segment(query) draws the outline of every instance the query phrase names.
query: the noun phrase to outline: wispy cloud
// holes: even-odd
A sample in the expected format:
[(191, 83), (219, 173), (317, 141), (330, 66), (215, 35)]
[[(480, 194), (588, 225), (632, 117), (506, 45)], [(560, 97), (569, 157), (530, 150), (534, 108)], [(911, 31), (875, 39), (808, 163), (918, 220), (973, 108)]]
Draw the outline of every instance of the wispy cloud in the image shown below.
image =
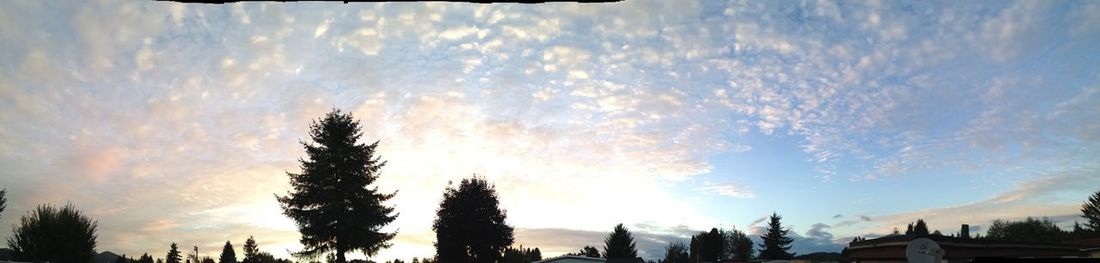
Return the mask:
[(728, 184), (715, 184), (707, 185), (702, 187), (696, 188), (696, 192), (697, 191), (742, 199), (751, 198), (755, 197), (755, 195), (745, 187), (739, 185), (726, 183)]

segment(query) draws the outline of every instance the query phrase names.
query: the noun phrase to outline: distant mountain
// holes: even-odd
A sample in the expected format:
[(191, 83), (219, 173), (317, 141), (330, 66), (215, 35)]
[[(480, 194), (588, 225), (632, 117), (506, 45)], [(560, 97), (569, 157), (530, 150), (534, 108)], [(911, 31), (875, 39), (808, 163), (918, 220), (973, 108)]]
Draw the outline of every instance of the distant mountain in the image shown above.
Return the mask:
[(817, 260), (828, 261), (841, 261), (843, 258), (841, 253), (829, 252), (815, 252), (810, 254), (800, 255), (796, 256), (795, 259)]
[(93, 263), (112, 263), (116, 261), (120, 256), (120, 255), (114, 253), (109, 251), (105, 251), (96, 255), (93, 260), (94, 260)]

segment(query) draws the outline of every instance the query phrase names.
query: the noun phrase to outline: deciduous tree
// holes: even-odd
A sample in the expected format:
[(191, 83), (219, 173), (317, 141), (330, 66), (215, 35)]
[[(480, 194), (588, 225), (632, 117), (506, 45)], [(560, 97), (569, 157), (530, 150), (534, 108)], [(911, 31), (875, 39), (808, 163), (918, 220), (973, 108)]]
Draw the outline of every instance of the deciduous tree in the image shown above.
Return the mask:
[(727, 238), (730, 245), (730, 258), (739, 261), (746, 262), (752, 258), (754, 252), (753, 247), (753, 242), (744, 232), (734, 229), (727, 234)]
[(998, 219), (994, 220), (986, 234), (985, 238), (994, 240), (1011, 241), (1038, 242), (1059, 242), (1065, 239), (1066, 233), (1050, 220), (1046, 218), (1038, 219), (1029, 217), (1024, 220), (1016, 221)]
[(499, 208), (499, 200), (494, 187), (484, 179), (475, 176), (461, 181), (457, 188), (448, 186), (444, 191), (443, 198), (437, 211), (437, 216), (433, 224), (433, 229), (436, 233), (436, 261), (449, 263), (495, 263), (501, 260), (504, 249), (512, 245), (514, 239), (512, 227), (506, 224), (506, 212)]
[(59, 209), (47, 204), (39, 206), (34, 210), (23, 216), (18, 224), (13, 230), (13, 234), (8, 240), (8, 247), (13, 250), (13, 257), (19, 260), (38, 262), (90, 262), (95, 256), (97, 222), (84, 215), (70, 204)]
[(582, 256), (596, 258), (601, 258), (600, 252), (598, 248), (591, 246), (585, 246), (577, 252), (568, 254), (571, 255)]
[(687, 246), (682, 242), (670, 242), (665, 249), (665, 256), (662, 262), (665, 263), (690, 263), (690, 257)]

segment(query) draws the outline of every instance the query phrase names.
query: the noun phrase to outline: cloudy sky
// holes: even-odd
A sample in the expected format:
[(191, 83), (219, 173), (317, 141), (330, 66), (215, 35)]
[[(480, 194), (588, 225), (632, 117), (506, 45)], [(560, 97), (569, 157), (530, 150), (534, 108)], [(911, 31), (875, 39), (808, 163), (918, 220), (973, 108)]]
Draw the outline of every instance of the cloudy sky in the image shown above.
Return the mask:
[(621, 221), (636, 232), (643, 258), (661, 257), (663, 244), (712, 227), (759, 232), (763, 216), (777, 211), (796, 236), (795, 252), (836, 251), (853, 236), (884, 234), (920, 217), (947, 234), (966, 222), (981, 230), (991, 219), (1047, 216), (1066, 226), (1077, 219), (1079, 206), (1100, 184), (1100, 44), (1100, 1), (819, 2), (815, 1), (631, 1), (609, 4), (427, 4), (257, 3), (220, 5), (127, 1), (2, 1), (0, 9), (0, 186), (8, 190), (9, 205), (0, 222), (5, 230), (36, 204), (72, 204), (99, 221), (98, 250), (162, 257), (172, 241), (214, 256), (227, 239), (239, 246), (251, 234), (264, 250), (280, 256), (300, 247), (294, 223), (282, 215), (273, 195), (288, 191), (285, 171), (296, 172), (308, 123), (333, 108), (348, 110), (361, 120), (367, 140), (380, 140), (380, 156), (388, 162), (377, 184), (384, 190), (400, 190), (393, 202), (401, 216), (388, 228), (400, 233), (378, 260), (433, 255), (431, 221), (447, 183), (478, 173), (495, 183), (520, 245), (539, 247), (548, 257), (602, 243), (603, 235)]

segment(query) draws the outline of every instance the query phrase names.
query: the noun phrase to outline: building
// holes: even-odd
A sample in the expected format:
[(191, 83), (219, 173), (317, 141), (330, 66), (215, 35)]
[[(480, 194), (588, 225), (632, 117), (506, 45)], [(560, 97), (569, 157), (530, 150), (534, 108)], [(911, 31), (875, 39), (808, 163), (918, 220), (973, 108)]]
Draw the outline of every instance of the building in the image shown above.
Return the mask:
[(581, 256), (565, 255), (563, 256), (549, 258), (534, 262), (535, 263), (605, 263), (606, 260), (602, 258), (596, 258)]
[[(967, 262), (973, 259), (993, 257), (1004, 258), (1078, 258), (1088, 256), (1079, 245), (1023, 242), (1009, 242), (979, 239), (963, 238), (938, 235), (928, 235), (923, 237), (933, 240), (945, 251), (943, 260), (950, 263), (961, 262)], [(907, 262), (906, 255), (906, 248), (909, 242), (919, 237), (915, 235), (892, 235), (879, 238), (864, 240), (850, 243), (847, 249), (848, 257), (852, 262)]]
[(1089, 239), (1072, 240), (1064, 243), (1068, 244), (1075, 245), (1082, 247), (1082, 252), (1086, 253), (1090, 258), (1100, 258), (1100, 238), (1091, 238)]

